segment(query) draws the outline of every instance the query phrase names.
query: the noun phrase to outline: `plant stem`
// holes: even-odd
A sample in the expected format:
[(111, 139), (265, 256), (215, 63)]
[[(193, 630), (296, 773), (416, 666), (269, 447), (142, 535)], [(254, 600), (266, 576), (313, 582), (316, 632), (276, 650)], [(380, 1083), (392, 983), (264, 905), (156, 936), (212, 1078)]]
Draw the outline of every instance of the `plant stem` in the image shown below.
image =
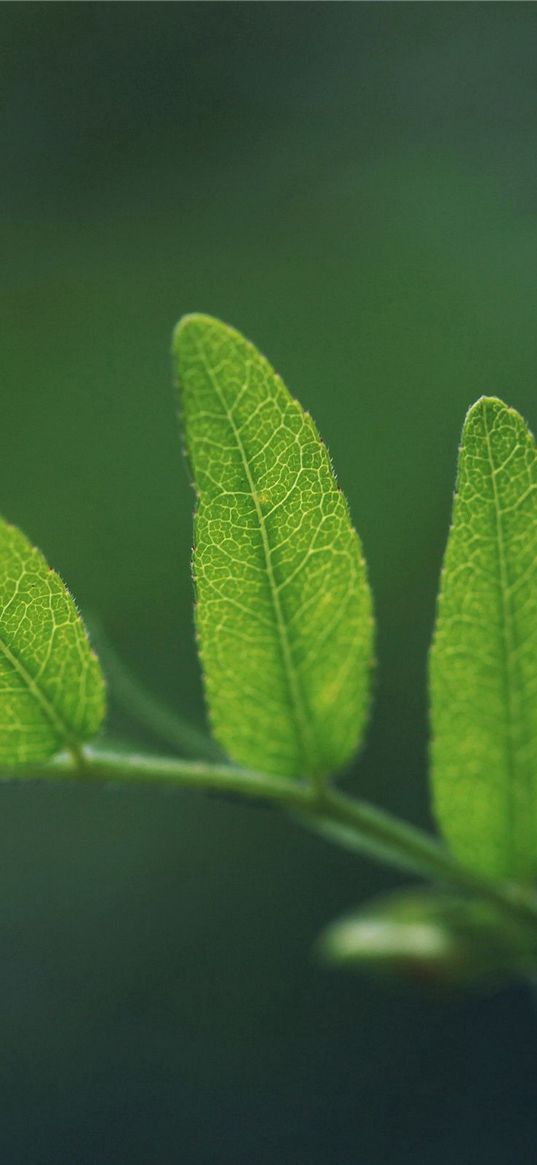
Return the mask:
[(101, 751), (86, 748), (77, 759), (71, 754), (65, 754), (44, 765), (6, 771), (2, 774), (10, 778), (66, 780), (83, 780), (88, 783), (98, 781), (120, 783), (132, 783), (178, 787), (241, 795), (249, 798), (273, 801), (293, 809), (305, 809), (311, 802), (311, 791), (305, 784), (225, 764), (213, 764), (202, 760), (196, 761), (139, 754)]
[(444, 883), (485, 900), (512, 921), (516, 919), (533, 930), (537, 929), (537, 899), (532, 892), (517, 884), (492, 882), (462, 865), (433, 837), (373, 806), (350, 797), (328, 786), (320, 790), (308, 783), (247, 770), (230, 765), (107, 752), (87, 749), (78, 753), (62, 755), (51, 763), (27, 769), (4, 771), (3, 776), (9, 778), (67, 780), (160, 784), (243, 796), (280, 805), (335, 842), (383, 860), (392, 865), (409, 869), (415, 873)]
[[(385, 861), (412, 869), (416, 873), (484, 899), (512, 920), (513, 916), (533, 929), (537, 928), (537, 898), (531, 889), (516, 883), (491, 881), (461, 864), (435, 839), (423, 831), (371, 805), (348, 796), (328, 787), (316, 812), (320, 823), (327, 821), (337, 827), (341, 827), (347, 837), (354, 833), (357, 847), (366, 852), (375, 853)], [(332, 840), (338, 840), (335, 831)]]

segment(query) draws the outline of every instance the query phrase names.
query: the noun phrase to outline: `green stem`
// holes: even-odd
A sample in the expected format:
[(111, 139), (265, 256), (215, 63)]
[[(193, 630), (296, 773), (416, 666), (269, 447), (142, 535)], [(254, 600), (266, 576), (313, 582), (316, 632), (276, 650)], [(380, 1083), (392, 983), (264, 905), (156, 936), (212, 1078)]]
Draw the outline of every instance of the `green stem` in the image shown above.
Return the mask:
[[(371, 805), (345, 795), (328, 786), (316, 811), (317, 818), (321, 825), (325, 821), (344, 831), (344, 836), (356, 836), (356, 847), (377, 855), (392, 864), (411, 869), (416, 873), (481, 898), (512, 919), (513, 915), (534, 930), (537, 926), (537, 898), (531, 889), (516, 883), (491, 881), (459, 863), (439, 842), (421, 830)], [(335, 831), (332, 840), (338, 840)]]
[[(441, 882), (484, 899), (512, 921), (515, 917), (534, 931), (537, 926), (537, 899), (533, 893), (516, 884), (491, 882), (459, 864), (441, 844), (422, 831), (373, 806), (349, 797), (328, 786), (320, 790), (307, 783), (247, 770), (230, 765), (88, 750), (66, 754), (48, 764), (24, 770), (24, 778), (121, 782), (182, 787), (243, 796), (281, 805), (310, 826), (336, 842), (382, 859), (392, 865), (409, 869), (415, 873)], [(21, 776), (21, 770), (12, 770), (2, 775), (12, 779)]]
[[(248, 798), (269, 800), (296, 810), (306, 809), (312, 800), (309, 787), (300, 783), (228, 765), (138, 754), (126, 754), (89, 749), (85, 749), (79, 758), (75, 759), (72, 754), (62, 755), (46, 765), (24, 769), (24, 776), (63, 780), (82, 779), (87, 782), (110, 781), (115, 783), (144, 784), (189, 788), (244, 796)], [(20, 777), (21, 770), (11, 770), (6, 774), (9, 778)]]

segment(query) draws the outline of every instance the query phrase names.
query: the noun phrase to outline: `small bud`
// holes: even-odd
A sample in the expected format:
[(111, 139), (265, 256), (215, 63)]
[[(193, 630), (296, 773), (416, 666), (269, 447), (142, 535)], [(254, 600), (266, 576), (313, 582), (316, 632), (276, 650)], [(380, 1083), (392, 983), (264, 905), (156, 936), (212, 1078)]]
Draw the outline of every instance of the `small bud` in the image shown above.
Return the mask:
[(321, 937), (318, 950), (323, 961), (356, 970), (368, 970), (385, 977), (401, 979), (414, 984), (439, 989), (463, 989), (479, 985), (494, 986), (527, 973), (537, 965), (537, 949), (533, 948), (525, 930), (507, 921), (492, 908), (470, 899), (452, 897), (433, 891), (399, 892), (372, 903), (368, 907), (329, 926)]

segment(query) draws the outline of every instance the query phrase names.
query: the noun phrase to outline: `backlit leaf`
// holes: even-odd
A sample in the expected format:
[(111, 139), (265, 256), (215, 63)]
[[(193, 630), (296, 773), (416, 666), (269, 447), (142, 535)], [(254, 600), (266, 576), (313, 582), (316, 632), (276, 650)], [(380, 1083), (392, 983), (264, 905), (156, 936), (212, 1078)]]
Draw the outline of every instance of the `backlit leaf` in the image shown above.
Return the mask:
[(432, 765), (436, 810), (441, 828), (452, 848), (463, 862), (489, 875), (523, 878), (537, 872), (537, 454), (534, 441), (521, 416), (497, 399), (483, 398), (469, 410), (463, 430), (453, 517), (442, 576), (436, 629), (431, 656)]
[(84, 628), (73, 601), (60, 578), (19, 530), (0, 519), (0, 764), (6, 766), (45, 761), (62, 748), (74, 748), (97, 732), (104, 714), (104, 686), (98, 662), (90, 647)]
[(321, 775), (336, 769), (347, 761), (359, 743), (367, 711), (372, 643), (371, 601), (360, 543), (350, 521), (346, 502), (334, 479), (329, 457), (312, 421), (257, 350), (235, 331), (209, 316), (187, 316), (178, 327), (175, 338), (187, 447), (198, 496), (195, 535), (194, 569), (197, 595), (196, 621), (209, 710), (215, 735), (231, 757), (243, 764), (284, 775)]

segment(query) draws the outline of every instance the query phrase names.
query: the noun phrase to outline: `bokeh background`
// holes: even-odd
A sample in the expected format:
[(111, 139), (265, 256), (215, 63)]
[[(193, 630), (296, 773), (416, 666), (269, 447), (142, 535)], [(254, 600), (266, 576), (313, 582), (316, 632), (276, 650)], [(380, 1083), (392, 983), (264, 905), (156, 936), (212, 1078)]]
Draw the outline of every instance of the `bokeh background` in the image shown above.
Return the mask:
[[(537, 425), (537, 9), (534, 3), (202, 3), (5, 3), (0, 14), (1, 289), (1, 509), (36, 541), (68, 581), (86, 615), (97, 615), (131, 668), (196, 724), (203, 724), (203, 702), (193, 640), (189, 564), (193, 497), (181, 456), (169, 353), (171, 329), (182, 312), (204, 310), (233, 323), (263, 348), (319, 423), (365, 543), (379, 622), (376, 705), (366, 750), (347, 780), (349, 787), (421, 824), (429, 825), (426, 764), (426, 656), (451, 501), (457, 442), (466, 407), (482, 393), (498, 393)], [(488, 998), (444, 1002), (319, 969), (309, 955), (318, 932), (333, 915), (397, 883), (397, 876), (332, 849), (276, 814), (192, 794), (120, 789), (20, 786), (3, 787), (0, 797), (0, 1159), (8, 1165), (213, 1165), (533, 1164), (537, 1131), (537, 1019), (523, 987)]]

